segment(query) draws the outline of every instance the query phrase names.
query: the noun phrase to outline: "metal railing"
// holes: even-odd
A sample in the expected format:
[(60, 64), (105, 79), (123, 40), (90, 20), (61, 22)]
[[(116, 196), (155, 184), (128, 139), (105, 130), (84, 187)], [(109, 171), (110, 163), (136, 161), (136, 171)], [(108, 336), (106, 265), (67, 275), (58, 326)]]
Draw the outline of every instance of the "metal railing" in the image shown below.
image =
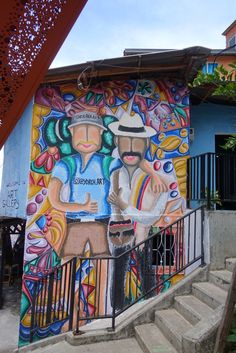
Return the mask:
[(205, 203), (208, 209), (214, 208), (217, 203), (220, 207), (223, 202), (236, 202), (236, 154), (209, 153), (211, 152), (188, 158), (187, 169), (187, 198), (189, 205), (191, 200)]
[(56, 268), (49, 274), (39, 279), (34, 282), (31, 316), (30, 343), (39, 329), (60, 322), (64, 325), (64, 332), (73, 329), (75, 334), (79, 334), (81, 325), (96, 319), (111, 319), (111, 330), (115, 330), (115, 320), (122, 313), (140, 300), (156, 295), (179, 274), (183, 274), (199, 266), (204, 264), (203, 233), (204, 211), (204, 205), (187, 214), (168, 226), (149, 236), (145, 241), (133, 246), (128, 246), (126, 251), (116, 256), (74, 258), (68, 262)]
[(67, 331), (72, 330), (73, 316), (74, 309), (76, 262), (76, 258), (73, 259), (60, 266), (55, 268), (52, 272), (40, 278), (34, 282), (33, 286), (30, 332), (29, 342), (33, 342), (34, 333), (40, 328), (42, 329), (48, 327), (51, 323), (64, 322), (68, 321), (68, 326)]

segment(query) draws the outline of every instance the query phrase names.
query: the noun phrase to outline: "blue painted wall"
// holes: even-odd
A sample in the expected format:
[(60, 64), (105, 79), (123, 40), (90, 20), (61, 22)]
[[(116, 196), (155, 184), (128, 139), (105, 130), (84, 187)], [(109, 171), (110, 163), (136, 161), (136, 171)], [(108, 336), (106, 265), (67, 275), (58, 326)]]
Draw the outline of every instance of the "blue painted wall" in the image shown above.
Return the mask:
[(215, 135), (220, 134), (227, 134), (236, 133), (236, 106), (229, 106), (211, 103), (201, 103), (200, 105), (192, 106), (190, 108), (190, 117), (191, 121), (190, 124), (193, 129), (194, 127), (194, 141), (190, 145), (190, 155), (192, 156), (207, 152), (215, 152)]
[(28, 181), (28, 175), (30, 156), (30, 136), (31, 132), (32, 110), (33, 102), (31, 101), (24, 112), (22, 116), (4, 146), (4, 152), (3, 171), (0, 198), (0, 216), (26, 218), (26, 205)]

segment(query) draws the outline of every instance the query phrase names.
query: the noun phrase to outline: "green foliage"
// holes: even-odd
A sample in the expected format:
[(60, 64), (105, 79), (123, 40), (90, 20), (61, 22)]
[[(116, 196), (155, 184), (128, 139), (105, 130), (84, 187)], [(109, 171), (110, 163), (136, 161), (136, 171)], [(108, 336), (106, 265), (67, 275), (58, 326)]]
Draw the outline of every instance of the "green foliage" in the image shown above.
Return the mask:
[(219, 95), (231, 98), (232, 100), (236, 101), (236, 83), (235, 79), (236, 75), (236, 61), (229, 65), (230, 69), (226, 69), (223, 65), (218, 66), (213, 73), (204, 73), (200, 70), (197, 75), (190, 87), (191, 88), (203, 86), (202, 87), (210, 86), (210, 94), (214, 96), (215, 95)]
[(236, 343), (236, 328), (232, 328), (230, 331), (230, 333), (227, 338), (227, 342), (234, 343)]
[[(232, 101), (236, 101), (236, 60), (234, 62), (228, 65), (231, 69), (227, 69), (222, 65), (218, 66), (212, 74), (206, 73), (206, 74), (201, 71), (199, 71), (197, 76), (194, 80), (190, 88), (198, 87), (202, 86), (203, 87), (209, 86), (209, 94), (213, 96), (223, 96), (232, 99)], [(227, 138), (224, 146), (220, 146), (227, 150), (235, 150), (236, 146), (236, 135), (232, 134), (231, 136)]]
[(226, 142), (225, 145), (221, 146), (222, 148), (226, 150), (230, 150), (234, 151), (236, 147), (236, 134), (232, 134), (230, 137), (226, 138)]
[[(218, 190), (212, 191), (214, 190), (210, 190), (210, 194), (211, 206), (213, 209), (214, 205), (215, 204), (216, 204), (220, 206), (222, 206), (222, 204), (219, 192)], [(204, 191), (204, 195), (205, 199), (202, 201), (201, 202), (203, 205), (206, 201), (208, 196), (208, 188), (206, 187)]]

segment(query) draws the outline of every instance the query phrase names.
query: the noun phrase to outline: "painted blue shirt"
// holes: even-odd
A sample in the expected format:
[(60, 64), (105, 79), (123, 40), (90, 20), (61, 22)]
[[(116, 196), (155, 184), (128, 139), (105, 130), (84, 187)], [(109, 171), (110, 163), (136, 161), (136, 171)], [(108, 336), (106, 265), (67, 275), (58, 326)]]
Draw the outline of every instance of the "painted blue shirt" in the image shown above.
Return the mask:
[(86, 196), (89, 192), (91, 196), (91, 201), (96, 201), (98, 204), (98, 213), (91, 213), (83, 211), (78, 213), (74, 212), (67, 212), (66, 214), (67, 218), (79, 219), (83, 217), (100, 219), (110, 217), (111, 210), (110, 205), (107, 200), (110, 185), (109, 178), (109, 170), (106, 176), (106, 157), (98, 153), (94, 153), (88, 162), (85, 168), (82, 167), (82, 162), (80, 154), (76, 154), (71, 156), (65, 157), (56, 163), (51, 176), (57, 178), (64, 184), (69, 184), (69, 198), (67, 202), (84, 204), (86, 201)]

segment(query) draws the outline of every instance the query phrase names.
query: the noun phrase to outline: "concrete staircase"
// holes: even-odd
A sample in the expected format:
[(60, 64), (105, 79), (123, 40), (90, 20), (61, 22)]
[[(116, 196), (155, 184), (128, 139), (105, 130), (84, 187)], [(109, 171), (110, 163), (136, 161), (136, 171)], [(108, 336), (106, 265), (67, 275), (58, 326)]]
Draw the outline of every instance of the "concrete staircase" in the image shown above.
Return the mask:
[(65, 334), (63, 341), (58, 342), (59, 337), (41, 341), (27, 347), (22, 348), (17, 352), (33, 352), (37, 353), (41, 352), (54, 353), (66, 352), (71, 353), (75, 352), (80, 353), (135, 353), (212, 353), (215, 341), (216, 332), (222, 316), (223, 308), (227, 295), (227, 291), (230, 285), (233, 268), (236, 263), (236, 258), (230, 258), (226, 260), (226, 265), (224, 270), (208, 271), (207, 267), (194, 271), (198, 274), (193, 273), (187, 276), (164, 294), (146, 301), (139, 302), (130, 309), (134, 312), (129, 317), (124, 312), (124, 317), (121, 316), (120, 321), (115, 332), (108, 332), (106, 328), (100, 329), (101, 322), (92, 324), (90, 329), (88, 328), (82, 336), (75, 336), (71, 333)]
[[(193, 340), (197, 338), (190, 334), (194, 332), (194, 327), (200, 327), (199, 323), (205, 327), (205, 338), (207, 338), (207, 333), (211, 331), (211, 327), (212, 319), (225, 302), (230, 284), (232, 275), (233, 265), (236, 264), (236, 259), (226, 259), (226, 268), (223, 270), (209, 272), (209, 280), (206, 282), (192, 283), (192, 293), (187, 295), (174, 296), (174, 304), (168, 309), (155, 311), (155, 316), (154, 323), (149, 323), (141, 325), (135, 327), (135, 336), (144, 353), (154, 353), (158, 352), (165, 353), (174, 353), (178, 352), (182, 353), (207, 352), (212, 352), (212, 343), (209, 342), (208, 348), (205, 344), (201, 349), (201, 337), (199, 334), (199, 340), (195, 342), (195, 349), (188, 339), (192, 336)], [(200, 328), (199, 333), (202, 332)]]

